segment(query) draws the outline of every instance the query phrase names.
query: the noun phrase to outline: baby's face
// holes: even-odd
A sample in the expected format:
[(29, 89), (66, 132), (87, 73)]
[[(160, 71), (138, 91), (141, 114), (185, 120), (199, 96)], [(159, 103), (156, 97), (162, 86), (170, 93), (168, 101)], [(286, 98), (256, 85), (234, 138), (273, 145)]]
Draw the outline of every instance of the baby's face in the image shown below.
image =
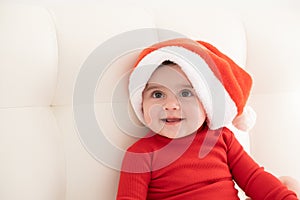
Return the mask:
[(206, 116), (205, 111), (192, 86), (187, 78), (178, 65), (168, 65), (166, 66), (162, 66), (156, 69), (149, 80), (143, 93), (143, 112), (146, 125), (154, 132), (169, 138), (175, 138), (187, 136), (195, 132), (204, 123)]

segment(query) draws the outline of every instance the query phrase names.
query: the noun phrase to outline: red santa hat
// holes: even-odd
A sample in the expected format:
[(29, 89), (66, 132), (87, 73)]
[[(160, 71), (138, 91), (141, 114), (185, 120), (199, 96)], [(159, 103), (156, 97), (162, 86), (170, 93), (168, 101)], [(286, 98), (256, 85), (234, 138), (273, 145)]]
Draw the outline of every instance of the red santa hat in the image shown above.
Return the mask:
[(186, 38), (179, 38), (161, 42), (148, 47), (141, 52), (131, 73), (129, 80), (129, 92), (131, 104), (139, 120), (144, 123), (144, 119), (142, 109), (142, 93), (149, 79), (158, 66), (167, 60), (176, 63), (186, 75), (203, 105), (207, 116), (207, 123), (210, 129), (215, 130), (231, 124), (234, 118), (238, 116), (242, 116), (244, 108), (248, 99), (252, 84), (251, 76), (247, 72), (241, 68), (232, 60), (210, 44), (202, 41), (196, 41)]

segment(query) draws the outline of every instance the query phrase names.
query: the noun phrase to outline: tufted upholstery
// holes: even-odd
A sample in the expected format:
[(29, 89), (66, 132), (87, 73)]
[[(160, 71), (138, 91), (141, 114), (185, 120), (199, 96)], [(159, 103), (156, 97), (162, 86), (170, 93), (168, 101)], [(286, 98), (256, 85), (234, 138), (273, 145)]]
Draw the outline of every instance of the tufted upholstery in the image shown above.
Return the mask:
[[(266, 54), (269, 49), (278, 56), (278, 52), (271, 47), (259, 46), (256, 42), (262, 40), (256, 32), (252, 22), (247, 17), (243, 19), (238, 15), (218, 9), (198, 11), (197, 7), (188, 7), (184, 9), (180, 6), (172, 6), (172, 12), (167, 12), (162, 7), (156, 6), (149, 8), (124, 4), (117, 7), (112, 4), (88, 4), (37, 6), (36, 5), (0, 5), (0, 160), (0, 200), (7, 200), (108, 200), (113, 199), (116, 193), (118, 180), (118, 171), (99, 161), (80, 136), (85, 133), (78, 133), (74, 113), (73, 96), (77, 79), (82, 67), (99, 46), (114, 36), (124, 32), (138, 29), (153, 28), (169, 29), (186, 35), (192, 38), (210, 42), (226, 53), (242, 66), (249, 66), (249, 70), (259, 77), (257, 85), (264, 82), (259, 74), (267, 67), (274, 66), (271, 58)], [(116, 114), (112, 107), (111, 101), (114, 95), (119, 95), (120, 102), (113, 104), (116, 108), (128, 106), (124, 84), (119, 80), (125, 80), (128, 70), (133, 63), (139, 49), (130, 52), (115, 59), (102, 75), (95, 90), (95, 115), (98, 123), (109, 142), (123, 150), (136, 139), (125, 133), (116, 121)], [(278, 94), (277, 89), (287, 92), (290, 108), (299, 103), (299, 90), (295, 87), (288, 91), (283, 84), (275, 85), (262, 84), (264, 87), (256, 87), (251, 102), (259, 114), (267, 110), (266, 119), (258, 121), (258, 126), (254, 128), (257, 141), (262, 137), (256, 136), (266, 129), (264, 123), (274, 133), (272, 110), (275, 106), (281, 112), (286, 112), (281, 105), (284, 100), (282, 93)], [(279, 174), (291, 171), (292, 175), (300, 177), (294, 169), (299, 168), (299, 162), (293, 162), (293, 166), (282, 165), (278, 168), (273, 168), (272, 161), (264, 161), (264, 155), (259, 156), (262, 147), (254, 141), (251, 145), (258, 148), (253, 150), (262, 163)], [(245, 133), (236, 133), (247, 150), (249, 150), (249, 135)], [(152, 41), (160, 40), (163, 36), (155, 32), (146, 36)], [(267, 141), (278, 142), (280, 135), (270, 140), (268, 138), (271, 133), (262, 136)], [(293, 122), (299, 121), (300, 114), (293, 112)], [(250, 29), (246, 31), (243, 20), (248, 22)], [(190, 10), (182, 15), (178, 15), (182, 10)], [(274, 71), (283, 72), (279, 65)], [(261, 57), (256, 58), (257, 48)], [(270, 98), (277, 98), (269, 105)], [(294, 66), (299, 65), (299, 61), (294, 61)], [(275, 77), (269, 81), (277, 82)], [(294, 126), (299, 133), (300, 127)], [(141, 130), (140, 126), (132, 130)], [(288, 133), (289, 137), (293, 137), (293, 133)], [(279, 46), (287, 49), (289, 46)], [(275, 118), (277, 124), (279, 119)]]

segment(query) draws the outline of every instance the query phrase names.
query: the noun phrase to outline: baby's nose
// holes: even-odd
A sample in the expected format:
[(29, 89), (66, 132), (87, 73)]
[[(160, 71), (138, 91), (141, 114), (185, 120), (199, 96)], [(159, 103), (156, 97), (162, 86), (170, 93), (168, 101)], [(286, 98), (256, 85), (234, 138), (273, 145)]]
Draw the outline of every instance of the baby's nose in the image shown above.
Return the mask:
[(173, 98), (168, 98), (164, 105), (164, 110), (179, 110), (180, 108), (180, 104), (177, 98), (175, 97), (171, 97)]

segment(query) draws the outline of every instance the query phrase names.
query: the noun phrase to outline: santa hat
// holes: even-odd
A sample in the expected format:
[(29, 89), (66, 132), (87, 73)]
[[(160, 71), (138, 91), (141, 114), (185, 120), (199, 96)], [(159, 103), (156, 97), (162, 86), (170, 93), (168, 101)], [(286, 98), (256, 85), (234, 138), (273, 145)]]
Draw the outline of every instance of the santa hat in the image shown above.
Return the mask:
[(203, 105), (207, 116), (207, 123), (210, 129), (215, 130), (228, 125), (232, 123), (233, 119), (238, 116), (242, 116), (252, 85), (252, 80), (250, 75), (227, 56), (222, 53), (216, 48), (210, 44), (202, 41), (196, 41), (185, 38), (176, 39), (165, 41), (155, 44), (150, 47), (143, 50), (140, 54), (134, 67), (129, 79), (129, 93), (132, 106), (139, 120), (144, 124), (144, 119), (142, 109), (142, 93), (149, 79), (158, 66), (167, 60), (176, 63), (186, 75)]

